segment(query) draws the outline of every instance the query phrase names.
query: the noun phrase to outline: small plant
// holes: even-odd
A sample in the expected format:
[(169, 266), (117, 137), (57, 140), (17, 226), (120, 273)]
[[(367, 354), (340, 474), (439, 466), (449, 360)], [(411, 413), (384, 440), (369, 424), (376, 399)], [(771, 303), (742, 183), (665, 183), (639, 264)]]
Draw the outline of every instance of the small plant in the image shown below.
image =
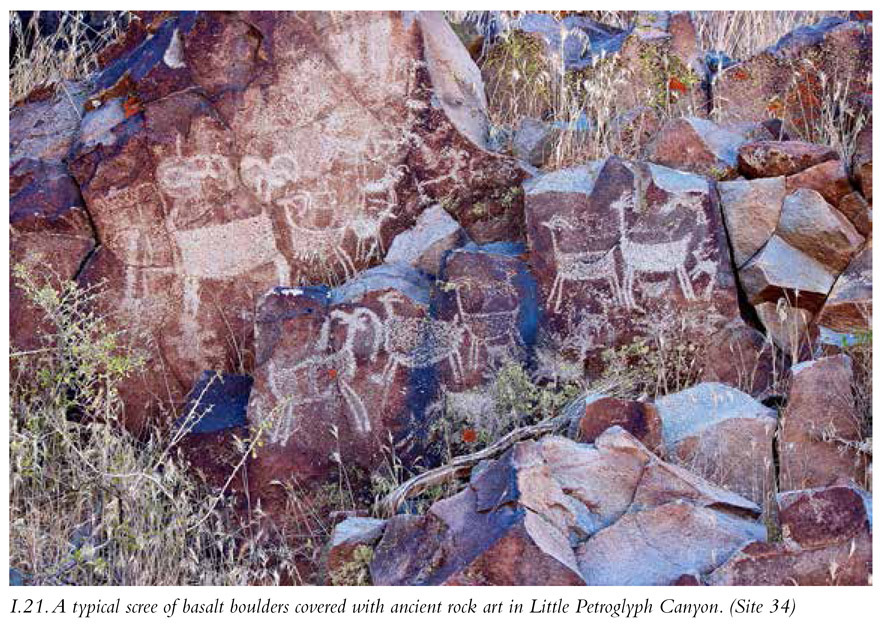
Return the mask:
[(370, 580), (369, 565), (373, 558), (374, 552), (371, 547), (364, 545), (360, 545), (353, 550), (349, 560), (338, 568), (330, 573), (330, 584), (337, 586), (361, 586), (370, 585)]

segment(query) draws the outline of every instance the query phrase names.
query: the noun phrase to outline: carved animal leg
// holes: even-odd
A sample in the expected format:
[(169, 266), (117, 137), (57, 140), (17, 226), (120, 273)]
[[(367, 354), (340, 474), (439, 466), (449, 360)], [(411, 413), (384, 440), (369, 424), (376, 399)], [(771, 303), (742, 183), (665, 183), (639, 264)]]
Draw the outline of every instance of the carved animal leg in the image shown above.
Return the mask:
[(559, 312), (563, 300), (564, 278), (559, 276), (559, 283), (557, 287), (557, 297), (554, 308), (555, 313)]
[(550, 309), (554, 302), (554, 297), (558, 289), (558, 287), (561, 283), (561, 279), (558, 272), (553, 282), (552, 287), (547, 300), (547, 307)]
[(695, 300), (695, 296), (692, 284), (683, 264), (676, 267), (676, 273), (682, 290), (684, 295), (687, 300)]
[(611, 272), (608, 277), (613, 296), (614, 303), (621, 305), (625, 304), (620, 283), (616, 272)]
[(279, 284), (286, 286), (291, 283), (291, 274), (290, 267), (287, 261), (283, 256), (280, 255), (274, 258), (274, 264), (276, 269), (277, 277), (279, 280)]
[(625, 306), (631, 309), (636, 309), (635, 299), (633, 293), (634, 276), (635, 276), (633, 268), (627, 268), (625, 272), (624, 286), (623, 290)]
[(371, 425), (368, 412), (361, 398), (355, 390), (344, 380), (339, 380), (340, 390), (354, 419), (356, 431), (363, 434), (368, 433), (371, 429)]
[(356, 269), (354, 263), (345, 251), (340, 246), (334, 246), (334, 251), (336, 254), (338, 260), (344, 268), (344, 274), (348, 277), (354, 276), (356, 273)]

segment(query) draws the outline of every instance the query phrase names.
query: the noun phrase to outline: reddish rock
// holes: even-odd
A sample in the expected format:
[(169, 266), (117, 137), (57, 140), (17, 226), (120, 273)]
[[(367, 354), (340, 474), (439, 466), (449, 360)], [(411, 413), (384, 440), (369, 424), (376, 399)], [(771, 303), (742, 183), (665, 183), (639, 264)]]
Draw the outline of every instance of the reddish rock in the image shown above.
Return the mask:
[(773, 46), (743, 62), (730, 66), (715, 78), (712, 91), (714, 115), (723, 123), (735, 121), (760, 121), (771, 117), (785, 119), (800, 137), (805, 137), (820, 124), (823, 107), (837, 86), (846, 86), (850, 107), (858, 108), (860, 100), (872, 91), (868, 80), (872, 71), (872, 31), (870, 22), (843, 22), (841, 18), (828, 18), (815, 25), (801, 27), (783, 37)]
[[(721, 215), (706, 179), (649, 163), (627, 163), (615, 158), (596, 162), (539, 176), (526, 183), (526, 215), (531, 263), (544, 305), (544, 325), (563, 349), (572, 349), (582, 359), (625, 343), (652, 328), (665, 327), (709, 335), (739, 312)], [(658, 314), (671, 314), (659, 320)]]
[(808, 168), (786, 178), (786, 189), (787, 195), (801, 189), (810, 189), (818, 192), (831, 205), (841, 210), (842, 200), (855, 192), (849, 178), (843, 163), (839, 160), (830, 160)]
[(824, 201), (818, 192), (807, 189), (799, 189), (785, 197), (776, 233), (783, 239), (835, 273), (839, 273), (844, 270), (854, 253), (862, 246), (864, 240), (844, 215)]
[[(518, 443), (499, 459), (476, 469), (466, 490), (434, 504), (424, 516), (399, 515), (391, 518), (371, 563), (371, 576), (375, 585), (421, 584), (492, 585), (582, 585), (586, 579), (603, 584), (612, 574), (623, 583), (671, 582), (686, 572), (712, 569), (726, 558), (725, 552), (762, 535), (762, 524), (741, 516), (759, 515), (757, 505), (705, 482), (678, 467), (663, 463), (627, 432), (615, 426), (599, 436), (593, 444), (579, 444), (557, 436)], [(649, 550), (654, 543), (659, 549), (646, 568), (624, 563), (615, 572), (609, 542), (617, 542), (616, 556), (628, 556), (628, 551)], [(664, 563), (660, 558), (676, 558), (688, 548), (682, 563)], [(631, 527), (646, 523), (648, 534), (638, 534)], [(679, 530), (679, 543), (666, 534)]]
[(766, 332), (776, 347), (780, 349), (788, 356), (803, 359), (802, 356), (812, 348), (812, 340), (816, 335), (811, 326), (814, 316), (813, 312), (790, 305), (785, 299), (781, 299), (776, 302), (766, 302), (755, 306), (756, 313)]
[(732, 179), (737, 177), (737, 159), (739, 147), (747, 141), (743, 135), (721, 127), (708, 120), (692, 117), (669, 120), (645, 149), (644, 157), (648, 161), (676, 169), (700, 174), (718, 180)]
[(575, 440), (590, 443), (612, 426), (619, 426), (637, 438), (653, 452), (662, 454), (663, 446), (661, 438), (661, 421), (653, 404), (610, 397), (602, 397), (588, 402), (576, 427), (572, 428)]
[(739, 268), (752, 258), (767, 242), (776, 229), (782, 209), (785, 195), (785, 180), (780, 177), (722, 182), (717, 184), (722, 211), (732, 248), (735, 265)]
[(852, 362), (847, 355), (837, 355), (799, 364), (793, 367), (789, 398), (783, 416), (779, 441), (779, 488), (784, 491), (829, 485), (842, 480), (851, 480), (861, 484), (865, 483), (866, 456), (855, 447), (865, 436), (854, 407)]
[(842, 198), (839, 202), (838, 208), (850, 221), (853, 224), (860, 234), (866, 237), (870, 236), (872, 231), (872, 209), (862, 195), (855, 191)]
[(828, 330), (826, 337), (854, 334), (864, 334), (871, 330), (872, 298), (872, 250), (871, 241), (853, 258), (847, 268), (837, 279), (817, 319), (817, 324), (823, 329)]
[[(409, 226), (431, 201), (443, 199), (453, 213), (488, 196), (503, 196), (523, 178), (513, 162), (485, 150), (485, 104), (478, 70), (440, 14), (308, 14), (211, 12), (165, 16), (152, 35), (99, 74), (72, 165), (106, 254), (89, 267), (88, 279), (108, 279), (107, 313), (120, 325), (140, 318), (155, 342), (148, 378), (167, 400), (179, 401), (201, 369), (251, 364), (253, 310), (257, 297), (274, 285), (344, 279), (379, 260), (395, 235)], [(154, 311), (142, 319), (145, 303)]]
[(762, 334), (738, 317), (709, 337), (706, 344), (702, 346), (702, 366), (700, 374), (703, 380), (722, 383), (738, 389), (757, 399), (762, 399), (773, 394), (772, 390), (777, 382), (776, 375), (781, 369), (772, 348)]
[(770, 301), (775, 302), (784, 296), (795, 307), (807, 309), (813, 312), (817, 311), (835, 282), (835, 273), (808, 255), (794, 247), (775, 234), (769, 240), (765, 245), (739, 272), (740, 281), (750, 302), (756, 304)]
[(816, 165), (829, 161), (838, 159), (837, 153), (829, 147), (798, 141), (759, 141), (745, 144), (741, 146), (738, 153), (738, 166), (741, 172), (748, 178), (765, 178), (781, 176), (791, 176)]
[(866, 585), (871, 583), (872, 566), (870, 502), (866, 493), (847, 486), (792, 491), (778, 495), (783, 543), (754, 542), (745, 546), (708, 578), (708, 584), (715, 585)]
[(775, 413), (744, 393), (722, 384), (704, 383), (658, 399), (656, 405), (661, 421), (665, 446), (671, 460), (710, 482), (741, 495), (758, 504), (762, 504), (767, 494), (773, 490), (774, 478), (773, 439), (777, 425)]

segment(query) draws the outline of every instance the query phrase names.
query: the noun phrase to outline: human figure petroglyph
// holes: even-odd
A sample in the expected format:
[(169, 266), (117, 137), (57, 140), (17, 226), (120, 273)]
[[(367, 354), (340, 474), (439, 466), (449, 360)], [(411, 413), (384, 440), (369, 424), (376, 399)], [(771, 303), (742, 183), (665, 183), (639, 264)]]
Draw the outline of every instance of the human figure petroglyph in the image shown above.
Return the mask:
[(624, 303), (615, 256), (615, 246), (603, 252), (563, 252), (558, 244), (556, 231), (560, 229), (573, 230), (572, 225), (562, 217), (556, 215), (549, 220), (540, 224), (548, 229), (551, 237), (556, 273), (548, 299), (548, 307), (553, 306), (553, 312), (559, 312), (563, 296), (563, 286), (566, 281), (585, 281), (604, 280), (610, 284), (613, 300), (617, 303)]
[(384, 321), (384, 350), (389, 355), (381, 375), (384, 386), (384, 400), (399, 366), (414, 369), (425, 368), (447, 360), (455, 381), (460, 382), (464, 373), (464, 368), (460, 352), (460, 348), (464, 338), (465, 330), (457, 314), (452, 322), (431, 320), (426, 318), (397, 316), (394, 305), (405, 302), (393, 293), (386, 293), (379, 298), (387, 315)]
[(610, 206), (618, 214), (620, 234), (619, 246), (624, 266), (623, 296), (625, 305), (631, 309), (637, 309), (633, 291), (636, 272), (655, 273), (675, 273), (683, 294), (687, 300), (694, 300), (695, 296), (689, 275), (685, 267), (685, 263), (690, 253), (692, 234), (689, 233), (677, 240), (654, 243), (643, 243), (630, 240), (626, 217), (626, 212), (633, 209), (634, 199), (632, 193), (625, 193)]

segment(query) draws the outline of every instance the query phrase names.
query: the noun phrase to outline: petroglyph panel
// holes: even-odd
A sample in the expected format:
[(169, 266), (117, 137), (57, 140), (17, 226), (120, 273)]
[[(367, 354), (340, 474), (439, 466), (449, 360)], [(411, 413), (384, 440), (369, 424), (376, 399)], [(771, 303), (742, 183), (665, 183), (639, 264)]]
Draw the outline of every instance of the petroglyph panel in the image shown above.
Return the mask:
[(612, 157), (580, 169), (536, 177), (525, 185), (527, 222), (531, 261), (537, 277), (544, 309), (544, 324), (567, 346), (578, 349), (582, 358), (607, 346), (615, 346), (645, 331), (646, 324), (668, 313), (716, 314), (722, 321), (737, 314), (734, 284), (718, 207), (707, 179), (647, 163), (628, 163)]

